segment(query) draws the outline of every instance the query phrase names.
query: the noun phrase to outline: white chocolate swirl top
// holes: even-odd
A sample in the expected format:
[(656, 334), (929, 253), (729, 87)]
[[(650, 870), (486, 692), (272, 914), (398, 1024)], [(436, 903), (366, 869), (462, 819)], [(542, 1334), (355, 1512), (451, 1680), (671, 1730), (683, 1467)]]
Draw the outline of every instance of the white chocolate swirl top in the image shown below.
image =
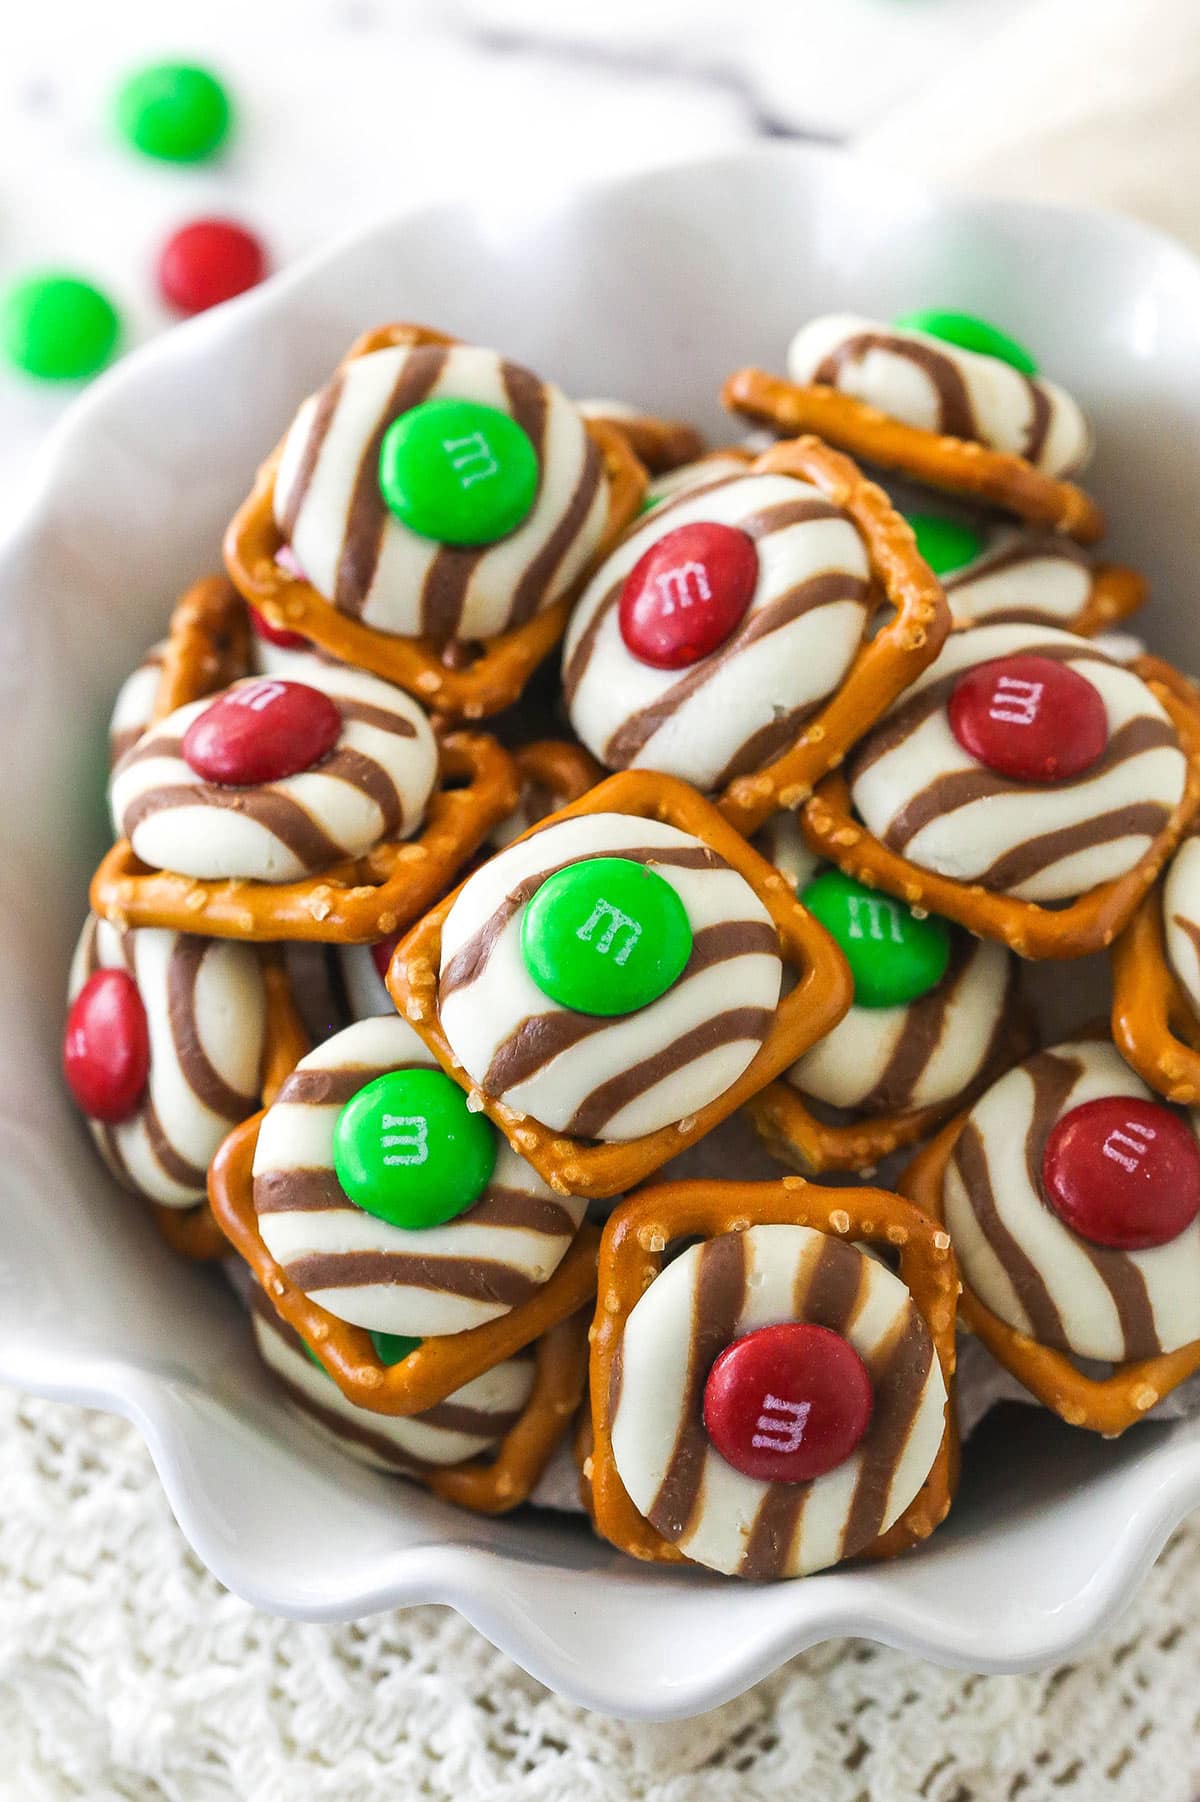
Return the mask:
[[(287, 436), (275, 486), (275, 520), (313, 586), (339, 610), (382, 632), (447, 639), (489, 639), (527, 620), (561, 595), (595, 551), (605, 526), (608, 485), (601, 457), (578, 411), (560, 389), (490, 350), (458, 345), (382, 349), (351, 361), (301, 407)], [(509, 414), (528, 433), (539, 458), (540, 482), (533, 508), (517, 529), (495, 543), (478, 547), (446, 546), (411, 531), (385, 505), (378, 482), (379, 447), (385, 430), (400, 414), (435, 396), (476, 401)]]
[[(848, 760), (847, 772), (855, 809), (871, 833), (919, 867), (1038, 903), (1071, 899), (1132, 869), (1164, 826), (1185, 789), (1186, 763), (1169, 717), (1143, 680), (1085, 640), (1047, 628), (996, 624), (951, 634), (939, 655), (865, 737)], [(1020, 653), (1061, 661), (1093, 684), (1105, 706), (1108, 746), (1098, 762), (1074, 779), (1039, 785), (1014, 781), (986, 769), (959, 744), (949, 725), (947, 706), (958, 676), (978, 664)]]
[[(774, 924), (745, 879), (696, 838), (670, 825), (609, 812), (584, 815), (555, 823), (502, 851), (468, 879), (444, 922), (439, 1016), (453, 1053), (484, 1093), (556, 1130), (581, 1138), (623, 1140), (638, 1137), (693, 1113), (723, 1093), (753, 1060), (773, 1022), (783, 974)], [(645, 864), (674, 887), (685, 907), (693, 935), (692, 957), (676, 983), (657, 999), (629, 1015), (604, 1017), (577, 1013), (546, 996), (527, 972), (520, 947), (523, 910), (547, 876), (572, 863), (600, 856), (624, 857)]]
[(373, 1412), (350, 1401), (320, 1366), (308, 1355), (298, 1334), (274, 1312), (259, 1289), (251, 1295), (252, 1325), (259, 1353), (284, 1387), (292, 1404), (327, 1438), (360, 1463), (389, 1472), (418, 1476), (430, 1469), (456, 1465), (490, 1450), (516, 1423), (530, 1396), (535, 1365), (532, 1352), (506, 1359), (419, 1415), (400, 1417)]
[(69, 997), (73, 1000), (96, 970), (123, 969), (134, 979), (146, 1016), (150, 1049), (148, 1088), (134, 1116), (120, 1123), (88, 1122), (99, 1149), (116, 1177), (134, 1192), (168, 1207), (186, 1208), (204, 1200), (208, 1165), (231, 1128), (257, 1109), (266, 1030), (266, 1003), (260, 963), (252, 946), (147, 927), (122, 931), (90, 914), (77, 945), (70, 972)]
[[(757, 1578), (795, 1577), (821, 1570), (863, 1549), (910, 1505), (933, 1466), (944, 1431), (947, 1391), (927, 1327), (900, 1278), (856, 1247), (802, 1226), (759, 1225), (691, 1247), (666, 1267), (639, 1299), (627, 1319), (613, 1373), (611, 1446), (620, 1477), (638, 1511), (688, 1557), (715, 1570)], [(807, 1482), (777, 1483), (751, 1478), (724, 1461), (706, 1438), (702, 1413), (704, 1381), (714, 1360), (725, 1347), (757, 1328), (793, 1320), (809, 1322), (842, 1334), (866, 1362), (875, 1396), (871, 1423), (854, 1454), (831, 1471)]]
[(1182, 842), (1168, 869), (1162, 892), (1163, 920), (1167, 961), (1193, 1007), (1200, 1016), (1200, 838), (1192, 833)]
[(443, 1225), (420, 1230), (402, 1229), (358, 1207), (342, 1190), (334, 1170), (334, 1132), (343, 1105), (366, 1084), (390, 1070), (437, 1067), (410, 1025), (394, 1015), (358, 1021), (308, 1054), (282, 1086), (261, 1127), (253, 1165), (254, 1199), (262, 1241), (293, 1282), (333, 1315), (368, 1329), (417, 1336), (450, 1335), (499, 1317), (530, 1298), (558, 1267), (585, 1213), (584, 1201), (556, 1195), (500, 1137), (492, 1178), (476, 1204)]
[[(694, 485), (658, 506), (634, 527), (595, 573), (572, 617), (563, 651), (563, 692), (572, 726), (588, 748), (609, 769), (641, 767), (676, 775), (704, 791), (716, 790), (739, 775), (757, 770), (792, 744), (805, 718), (840, 684), (863, 639), (870, 573), (865, 547), (849, 515), (810, 484), (785, 475), (741, 473)], [(709, 655), (683, 670), (657, 669), (631, 654), (618, 625), (623, 582), (640, 558), (666, 533), (695, 522), (713, 522), (742, 530), (754, 541), (758, 559), (757, 581), (748, 611), (730, 637)]]
[(1112, 1096), (1155, 1100), (1109, 1042), (1079, 1040), (1036, 1054), (995, 1083), (972, 1109), (947, 1169), (944, 1193), (946, 1221), (966, 1283), (986, 1306), (1019, 1332), (1078, 1357), (1117, 1362), (1154, 1356), (1200, 1338), (1200, 1219), (1167, 1244), (1132, 1252), (1092, 1245), (1069, 1228), (1043, 1198), (1040, 1185), (1043, 1153), (1050, 1132), (1061, 1116), (1087, 1102)]
[(1092, 435), (1077, 401), (1055, 383), (1025, 374), (999, 358), (966, 350), (929, 334), (905, 330), (849, 313), (817, 317), (799, 329), (788, 348), (787, 371), (795, 383), (832, 386), (907, 424), (1019, 455), (1050, 476), (1063, 476), (1084, 466), (1090, 453)]
[(110, 795), (114, 823), (146, 864), (199, 878), (246, 878), (279, 883), (312, 874), (348, 856), (361, 855), (383, 840), (409, 837), (419, 827), (437, 775), (438, 751), (432, 728), (419, 705), (399, 689), (371, 675), (312, 657), (298, 658), (286, 677), (330, 695), (342, 713), (342, 732), (330, 752), (312, 768), (278, 781), (233, 788), (204, 781), (184, 760), (181, 747), (186, 728), (219, 697), (208, 697), (180, 708), (147, 731), (113, 773)]

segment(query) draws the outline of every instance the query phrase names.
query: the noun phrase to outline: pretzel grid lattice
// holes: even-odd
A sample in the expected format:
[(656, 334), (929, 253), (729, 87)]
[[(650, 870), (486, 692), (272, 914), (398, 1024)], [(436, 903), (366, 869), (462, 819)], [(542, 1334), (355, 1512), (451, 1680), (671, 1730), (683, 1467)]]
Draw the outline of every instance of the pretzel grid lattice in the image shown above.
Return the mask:
[(627, 1199), (611, 1216), (602, 1239), (590, 1372), (591, 1446), (583, 1462), (583, 1482), (597, 1532), (620, 1550), (645, 1561), (687, 1564), (692, 1562), (639, 1513), (620, 1479), (612, 1448), (611, 1386), (614, 1361), (632, 1308), (662, 1270), (667, 1246), (684, 1238), (711, 1239), (759, 1225), (800, 1225), (843, 1240), (878, 1246), (898, 1256), (900, 1277), (928, 1328), (948, 1391), (946, 1423), (936, 1460), (918, 1494), (895, 1523), (859, 1556), (888, 1557), (926, 1539), (948, 1512), (958, 1478), (958, 1444), (952, 1395), (958, 1274), (949, 1238), (939, 1225), (898, 1196), (876, 1188), (821, 1188), (796, 1175), (774, 1183), (677, 1183), (650, 1187)]
[[(274, 489), (283, 449), (281, 442), (260, 468), (250, 494), (233, 517), (223, 547), (227, 569), (238, 591), (277, 628), (301, 633), (330, 655), (389, 680), (446, 718), (476, 720), (501, 711), (517, 700), (534, 669), (549, 655), (564, 633), (572, 604), (588, 571), (563, 596), (527, 621), (487, 642), (465, 667), (452, 667), (443, 646), (430, 639), (384, 634), (336, 610), (309, 582), (281, 567), (275, 559), (284, 542), (274, 516)], [(633, 452), (628, 437), (603, 420), (586, 425), (603, 458), (609, 489), (609, 511), (604, 537), (592, 562), (598, 562), (637, 512), (645, 491), (647, 473)], [(420, 325), (396, 324), (368, 332), (354, 343), (339, 367), (376, 351), (400, 346), (453, 345), (458, 340)]]
[(686, 1119), (632, 1140), (602, 1143), (561, 1135), (483, 1094), (455, 1058), (439, 1021), (437, 1000), (442, 928), (459, 891), (449, 894), (398, 945), (386, 980), (394, 1001), (436, 1059), (556, 1192), (604, 1199), (630, 1189), (733, 1112), (833, 1026), (850, 1004), (851, 984), (846, 963), (831, 939), (794, 897), (785, 878), (753, 850), (710, 804), (681, 781), (647, 772), (626, 772), (609, 778), (532, 830), (589, 813), (613, 812), (665, 822), (701, 840), (745, 879), (771, 917), (779, 936), (782, 956), (801, 972), (795, 987), (779, 1001), (774, 1025), (748, 1068), (724, 1093)]

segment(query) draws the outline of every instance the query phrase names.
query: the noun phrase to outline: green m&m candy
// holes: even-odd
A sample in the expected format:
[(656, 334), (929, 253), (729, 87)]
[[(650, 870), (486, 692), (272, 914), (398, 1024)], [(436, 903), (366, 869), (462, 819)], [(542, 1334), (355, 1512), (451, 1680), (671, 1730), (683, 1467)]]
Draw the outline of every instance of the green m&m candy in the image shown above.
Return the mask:
[(868, 888), (834, 869), (820, 872), (800, 893), (800, 900), (832, 936), (847, 959), (853, 979), (855, 1004), (869, 1009), (907, 1005), (934, 988), (946, 972), (950, 954), (950, 933), (946, 922), (938, 917), (916, 918), (904, 904)]
[[(369, 1335), (381, 1363), (390, 1367), (401, 1362), (422, 1343), (420, 1338), (378, 1331), (371, 1329)], [(305, 1353), (312, 1363), (324, 1372), (324, 1367), (314, 1351), (306, 1341), (300, 1340)]]
[(982, 536), (970, 527), (953, 519), (938, 515), (916, 512), (910, 512), (905, 515), (915, 534), (918, 552), (936, 576), (950, 573), (965, 566), (980, 555), (985, 547)]
[(110, 300), (92, 284), (70, 274), (45, 274), (25, 278), (10, 289), (0, 302), (0, 341), (5, 359), (29, 375), (46, 380), (78, 380), (94, 375), (110, 361), (117, 347), (121, 329), (119, 315)]
[(390, 512), (414, 533), (449, 545), (474, 546), (496, 542), (517, 528), (529, 514), (538, 493), (539, 469), (536, 450), (526, 431), (504, 411), (473, 401), (437, 397), (403, 412), (386, 431), (380, 448), (378, 477), (381, 494)]
[(966, 313), (941, 309), (920, 309), (903, 314), (892, 321), (897, 329), (923, 333), (975, 353), (995, 358), (1009, 364), (1027, 377), (1038, 374), (1038, 363), (1024, 346), (990, 322)]
[(572, 864), (546, 879), (526, 906), (521, 928), (521, 948), (526, 970), (541, 991), (564, 1006), (586, 1014), (613, 1016), (632, 1013), (657, 999), (679, 978), (692, 952), (692, 933), (685, 906), (671, 884), (647, 866), (621, 857), (595, 857)]
[(337, 1179), (347, 1196), (365, 1211), (397, 1227), (414, 1231), (437, 1226), (461, 1214), (478, 1200), (491, 1178), (497, 1154), (496, 1131), (482, 1114), (470, 1112), (464, 1092), (440, 1070), (414, 1069), (386, 1073), (365, 1085), (342, 1108), (334, 1129), (333, 1160)]
[(117, 92), (114, 111), (117, 129), (127, 142), (147, 156), (174, 162), (196, 162), (211, 156), (228, 137), (232, 121), (232, 106), (225, 88), (208, 69), (185, 63), (165, 62), (143, 68), (130, 75)]

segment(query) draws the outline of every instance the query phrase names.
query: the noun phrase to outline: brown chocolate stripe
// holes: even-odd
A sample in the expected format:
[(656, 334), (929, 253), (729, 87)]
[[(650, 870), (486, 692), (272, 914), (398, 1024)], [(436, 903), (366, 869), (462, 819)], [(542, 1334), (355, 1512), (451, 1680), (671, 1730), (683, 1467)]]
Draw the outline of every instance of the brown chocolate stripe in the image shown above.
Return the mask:
[(410, 1286), (513, 1309), (531, 1298), (540, 1289), (540, 1282), (525, 1271), (493, 1259), (445, 1256), (424, 1256), (415, 1253), (374, 1250), (304, 1253), (283, 1264), (290, 1281), (310, 1295), (324, 1289), (384, 1285)]
[(872, 350), (879, 349), (914, 364), (927, 377), (934, 391), (938, 408), (937, 431), (964, 440), (980, 441), (980, 429), (965, 380), (957, 366), (949, 357), (922, 342), (898, 337), (885, 332), (863, 332), (849, 337), (830, 351), (816, 368), (811, 379), (814, 384), (837, 387), (844, 370), (863, 361)]
[(597, 641), (607, 616), (618, 603), (625, 579), (624, 576), (610, 586), (596, 606), (562, 672), (562, 702), (565, 709), (569, 712), (580, 684), (592, 659)]
[(419, 610), (422, 633), (443, 646), (455, 640), (459, 630), (471, 579), (487, 547), (441, 544), (437, 548), (426, 570), (421, 589)]
[(1035, 379), (1025, 375), (1025, 381), (1031, 404), (1031, 414), (1026, 436), (1024, 455), (1031, 464), (1037, 467), (1045, 446), (1052, 418), (1052, 410), (1048, 395)]
[(345, 376), (339, 369), (321, 392), (314, 410), (308, 433), (285, 508), (277, 520), (283, 540), (290, 540), (312, 481), (323, 446), (343, 391)]
[[(894, 816), (883, 835), (883, 842), (892, 850), (901, 851), (933, 820), (985, 799), (1000, 795), (1028, 795), (1031, 785), (998, 775), (979, 765), (942, 774), (909, 799)], [(1047, 785), (1048, 791), (1083, 790), (1106, 777), (1123, 762), (1156, 749), (1178, 747), (1178, 736), (1169, 721), (1141, 714), (1125, 722), (1112, 735), (1101, 758), (1085, 772), (1067, 782)], [(1035, 839), (1015, 848), (1008, 855), (1018, 854), (1039, 841)]]
[[(582, 1040), (608, 1029), (613, 1023), (610, 1017), (586, 1015), (559, 1009), (526, 1018), (495, 1051), (481, 1086), (486, 1094), (498, 1097), (530, 1080), (552, 1060)], [(719, 922), (695, 933), (690, 959), (672, 989), (672, 994), (689, 979), (736, 957), (758, 954), (779, 955), (778, 936), (769, 921), (736, 921)]]
[(923, 1398), (934, 1359), (933, 1345), (926, 1324), (910, 1301), (893, 1336), (868, 1360), (874, 1397), (872, 1417), (860, 1448), (859, 1472), (843, 1532), (841, 1557), (850, 1557), (868, 1545), (882, 1531), (891, 1487)]
[(342, 847), (335, 843), (303, 806), (277, 788), (230, 789), (207, 783), (161, 785), (133, 798), (120, 820), (123, 832), (130, 839), (142, 822), (160, 812), (188, 806), (230, 811), (251, 820), (278, 839), (307, 870), (319, 870), (343, 856)]
[(257, 1214), (303, 1211), (321, 1212), (342, 1210), (352, 1206), (331, 1167), (292, 1167), (280, 1169), (270, 1169), (255, 1173), (253, 1180), (253, 1198)]
[(521, 1416), (522, 1409), (489, 1410), (447, 1400), (416, 1416), (423, 1424), (443, 1431), (460, 1433), (484, 1439), (498, 1439), (510, 1430)]
[(335, 696), (335, 700), (343, 722), (358, 722), (399, 737), (416, 738), (416, 727), (410, 719), (388, 708), (355, 698)]
[(976, 879), (984, 887), (1008, 891), (1016, 889), (1035, 875), (1058, 862), (1083, 850), (1131, 836), (1152, 840), (1164, 829), (1170, 817), (1170, 808), (1160, 803), (1139, 803), (1120, 808), (1070, 827), (1041, 835), (1014, 848), (997, 860)]
[[(1153, 1356), (1161, 1350), (1147, 1287), (1141, 1271), (1127, 1254), (1097, 1246), (1072, 1232), (1071, 1238), (1085, 1252), (1110, 1294), (1117, 1313), (1128, 1358)], [(1077, 1060), (1067, 1060), (1047, 1051), (1030, 1059), (1025, 1067), (1030, 1073), (1034, 1089), (1033, 1108), (1025, 1143), (1026, 1171), (1031, 1190), (1044, 1201), (1041, 1177), (1046, 1144), (1051, 1131), (1067, 1107), (1071, 1091), (1083, 1068)], [(1070, 1350), (1060, 1319), (1060, 1339), (1047, 1342), (1063, 1350)]]
[[(484, 924), (453, 955), (442, 971), (439, 986), (439, 1003), (443, 1005), (449, 996), (478, 979), (483, 973), (492, 949), (510, 922), (550, 876), (582, 859), (578, 854), (549, 866), (517, 883)], [(613, 847), (604, 851), (602, 855), (623, 858), (651, 866), (690, 869), (727, 869), (729, 865), (707, 846), (698, 844), (694, 847), (665, 846), (653, 847)]]
[(539, 609), (565, 556), (577, 538), (589, 514), (604, 475), (603, 462), (598, 448), (589, 433), (585, 439), (583, 462), (575, 487), (566, 508), (541, 547), (531, 559), (517, 584), (507, 622), (510, 628), (526, 623)]
[(396, 418), (427, 397), (442, 375), (448, 353), (444, 347), (425, 346), (409, 352), (363, 452), (354, 483), (335, 580), (334, 605), (353, 618), (361, 617), (377, 566), (387, 510), (379, 486), (379, 454), (386, 431)]
[(1045, 533), (1023, 533), (1019, 539), (986, 551), (967, 564), (941, 578), (943, 590), (948, 595), (965, 586), (1046, 559), (1065, 562), (1090, 570), (1090, 561), (1085, 551), (1072, 540)]
[(378, 837), (389, 838), (399, 830), (403, 819), (403, 802), (392, 777), (383, 765), (367, 754), (343, 744), (336, 749), (315, 767), (314, 773), (344, 782), (371, 800), (379, 811), (381, 818)]
[(196, 1015), (196, 986), (201, 965), (213, 941), (190, 935), (178, 935), (171, 951), (167, 971), (167, 1003), (170, 1032), (177, 1059), (184, 1078), (201, 1104), (232, 1124), (239, 1122), (257, 1107), (257, 1095), (238, 1092), (213, 1065), (200, 1039)]
[(578, 1138), (597, 1138), (611, 1119), (651, 1088), (698, 1058), (722, 1046), (743, 1040), (763, 1042), (775, 1017), (772, 1009), (753, 1007), (731, 1008), (681, 1035), (676, 1040), (595, 1088), (577, 1107), (565, 1131)]
[(700, 1247), (693, 1297), (687, 1373), (676, 1439), (657, 1492), (645, 1516), (661, 1535), (675, 1542), (685, 1536), (701, 1503), (704, 1467), (709, 1448), (702, 1417), (704, 1387), (714, 1359), (737, 1335), (737, 1326), (745, 1299), (745, 1248), (741, 1234), (724, 1234)]
[(117, 765), (132, 749), (137, 743), (146, 729), (145, 725), (120, 728), (110, 734), (110, 770), (115, 770)]
[(519, 1188), (492, 1183), (479, 1200), (462, 1217), (473, 1225), (488, 1226), (527, 1231), (558, 1238), (572, 1238), (577, 1229), (575, 1220), (571, 1213), (560, 1201)]
[(153, 1156), (168, 1178), (180, 1186), (203, 1196), (206, 1189), (207, 1171), (205, 1167), (194, 1164), (180, 1153), (166, 1135), (152, 1098), (148, 1095), (141, 1106), (140, 1115)]
[(384, 1075), (391, 1074), (397, 1066), (341, 1066), (325, 1068), (316, 1066), (298, 1068), (288, 1075), (277, 1094), (275, 1105), (342, 1106), (369, 1083)]
[(737, 777), (760, 770), (791, 745), (804, 725), (821, 708), (823, 698), (798, 706), (772, 719), (744, 740), (718, 775), (711, 787), (716, 794)]
[(512, 417), (530, 439), (537, 455), (539, 472), (539, 489), (544, 458), (544, 443), (548, 406), (546, 390), (540, 379), (521, 365), (505, 360), (501, 364), (500, 372)]
[[(982, 1135), (973, 1120), (966, 1121), (954, 1148), (953, 1161), (980, 1231), (1011, 1282), (1037, 1341), (1061, 1347), (1065, 1344), (1061, 1317), (1049, 1288), (1036, 1265), (1000, 1216), (991, 1179), (990, 1166)], [(1077, 1076), (1077, 1065), (1066, 1066), (1070, 1074), (1067, 1092)]]
[[(964, 935), (953, 934), (950, 962), (941, 982), (907, 1006), (901, 1030), (876, 1083), (853, 1105), (865, 1112), (902, 1112), (914, 1106), (913, 1093), (926, 1067), (942, 1043), (950, 1011), (981, 946)], [(979, 1072), (975, 1070), (965, 1073), (960, 1088), (965, 1089)]]
[(869, 583), (844, 571), (827, 571), (806, 579), (749, 614), (731, 638), (643, 709), (629, 715), (607, 741), (602, 759), (608, 767), (626, 768), (663, 724), (694, 694), (716, 678), (731, 661), (762, 639), (786, 628), (809, 611), (843, 602), (866, 602)]
[(739, 521), (738, 528), (755, 541), (796, 524), (829, 519), (841, 519), (853, 525), (852, 516), (843, 508), (819, 495), (815, 495), (775, 503)]
[(124, 756), (123, 767), (128, 768), (139, 762), (154, 758), (182, 758), (182, 737), (161, 732), (139, 733), (133, 747)]

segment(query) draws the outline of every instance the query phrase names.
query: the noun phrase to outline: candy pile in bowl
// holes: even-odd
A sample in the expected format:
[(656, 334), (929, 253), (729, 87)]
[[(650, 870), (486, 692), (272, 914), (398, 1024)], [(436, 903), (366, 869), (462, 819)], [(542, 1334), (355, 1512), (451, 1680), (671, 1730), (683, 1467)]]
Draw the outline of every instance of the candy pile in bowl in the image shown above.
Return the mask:
[[(1113, 1435), (1167, 1403), (1200, 1359), (1200, 849), (1200, 690), (1115, 627), (1145, 599), (1143, 578), (1097, 552), (1104, 517), (1072, 477), (1087, 461), (1091, 431), (1077, 403), (986, 321), (931, 311), (890, 324), (837, 315), (799, 330), (783, 377), (746, 368), (725, 383), (736, 443), (710, 451), (691, 428), (612, 402), (581, 402), (501, 355), (410, 324), (371, 330), (299, 410), (227, 530), (224, 569), (191, 587), (115, 703), (110, 801), (116, 840), (97, 871), (70, 979), (64, 1073), (104, 1159), (182, 1256), (236, 1260), (258, 1348), (291, 1404), (348, 1454), (478, 1511), (514, 1508), (567, 1461), (596, 1532), (634, 1557), (780, 1579), (913, 1547), (948, 1514), (958, 1465), (957, 1331), (1026, 1395), (1078, 1427)], [(1111, 1012), (1046, 1045), (1032, 1004), (1041, 965), (1099, 954), (1111, 968)]]

